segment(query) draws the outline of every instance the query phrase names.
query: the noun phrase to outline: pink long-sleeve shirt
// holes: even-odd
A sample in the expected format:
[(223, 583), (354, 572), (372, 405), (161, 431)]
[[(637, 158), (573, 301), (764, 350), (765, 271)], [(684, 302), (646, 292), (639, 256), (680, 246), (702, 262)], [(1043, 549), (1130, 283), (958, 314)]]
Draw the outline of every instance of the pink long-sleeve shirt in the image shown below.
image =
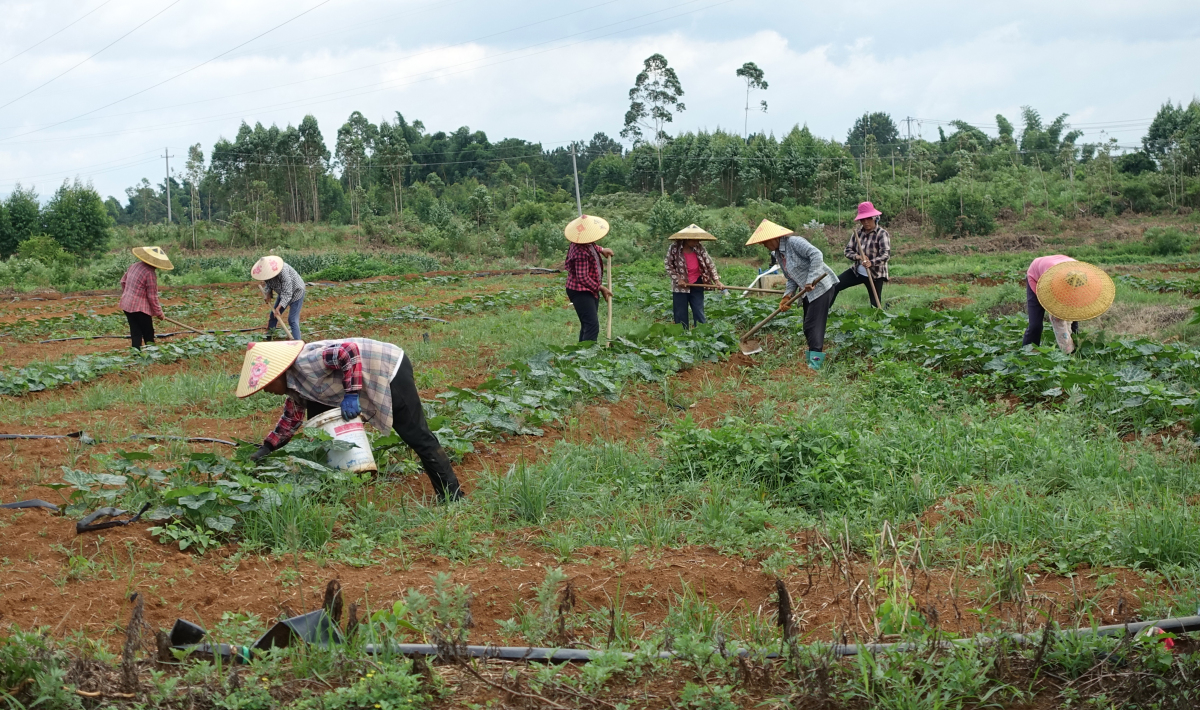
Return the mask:
[(1030, 288), (1036, 293), (1038, 282), (1043, 274), (1052, 267), (1058, 264), (1076, 260), (1072, 258), (1064, 255), (1051, 255), (1041, 257), (1034, 259), (1027, 271), (1027, 282)]

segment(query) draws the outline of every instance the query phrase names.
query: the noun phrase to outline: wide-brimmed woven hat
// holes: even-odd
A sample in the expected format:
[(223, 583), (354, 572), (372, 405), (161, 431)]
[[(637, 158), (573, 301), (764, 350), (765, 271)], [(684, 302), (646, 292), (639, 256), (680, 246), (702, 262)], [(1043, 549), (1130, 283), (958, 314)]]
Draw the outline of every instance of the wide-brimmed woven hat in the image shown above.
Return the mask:
[(1093, 319), (1104, 313), (1112, 305), (1115, 295), (1115, 283), (1101, 268), (1085, 262), (1067, 261), (1056, 265), (1047, 270), (1037, 282), (1037, 297), (1043, 308), (1053, 316), (1066, 321), (1081, 321)]
[(778, 238), (793, 235), (794, 231), (777, 224), (768, 220), (764, 219), (746, 243), (746, 245), (752, 245)]
[(702, 228), (695, 224), (692, 224), (687, 227), (675, 233), (669, 237), (669, 240), (686, 240), (709, 241), (716, 241), (716, 237), (706, 231)]
[(165, 270), (173, 270), (173, 265), (163, 250), (157, 246), (147, 246), (145, 247), (136, 247), (132, 249), (132, 254), (141, 261), (155, 268)]
[(253, 279), (260, 281), (264, 281), (276, 276), (282, 271), (284, 264), (283, 260), (279, 256), (269, 255), (261, 258), (255, 263), (251, 270), (251, 275)]
[(291, 366), (295, 361), (305, 345), (304, 341), (295, 340), (291, 341), (267, 342), (253, 342), (248, 344), (236, 392), (237, 398), (244, 398), (259, 391)]
[(597, 241), (605, 236), (610, 228), (608, 222), (602, 218), (595, 216), (583, 215), (569, 223), (564, 230), (565, 237), (571, 242), (579, 244), (587, 244)]

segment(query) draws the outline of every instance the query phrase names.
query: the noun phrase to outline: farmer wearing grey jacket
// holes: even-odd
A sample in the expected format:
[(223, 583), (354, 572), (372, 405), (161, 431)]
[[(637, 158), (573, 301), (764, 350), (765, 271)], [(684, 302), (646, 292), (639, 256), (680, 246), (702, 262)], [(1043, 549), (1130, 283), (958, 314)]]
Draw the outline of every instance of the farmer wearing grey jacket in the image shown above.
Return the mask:
[(299, 319), (306, 291), (305, 283), (298, 273), (278, 256), (271, 255), (260, 258), (251, 270), (252, 279), (262, 282), (260, 286), (268, 306), (271, 302), (271, 296), (275, 295), (275, 304), (271, 308), (268, 324), (268, 337), (272, 334), (277, 323), (283, 321), (283, 311), (288, 310), (288, 323), (292, 339), (301, 340)]
[[(790, 230), (764, 219), (746, 244), (761, 244), (775, 256), (787, 281), (782, 310), (786, 311), (791, 305), (793, 294), (800, 292), (802, 300), (804, 331), (808, 349), (806, 356), (807, 364), (814, 370), (820, 369), (825, 357), (823, 350), (828, 313), (834, 296), (838, 279), (834, 271), (824, 263), (822, 252), (805, 239), (796, 235)], [(823, 273), (825, 277), (813, 284)]]

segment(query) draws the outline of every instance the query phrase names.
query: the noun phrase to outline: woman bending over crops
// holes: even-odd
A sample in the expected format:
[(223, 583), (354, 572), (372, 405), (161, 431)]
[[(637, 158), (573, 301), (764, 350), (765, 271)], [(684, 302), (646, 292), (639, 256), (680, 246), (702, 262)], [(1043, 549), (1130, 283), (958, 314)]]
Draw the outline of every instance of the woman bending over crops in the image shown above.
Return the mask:
[(672, 282), (674, 322), (682, 325), (686, 330), (689, 326), (689, 305), (695, 324), (705, 323), (704, 306), (704, 288), (693, 287), (689, 284), (705, 284), (723, 287), (714, 264), (701, 242), (706, 241), (716, 241), (715, 237), (694, 224), (670, 236), (671, 243), (665, 258), (666, 271)]
[(1078, 332), (1079, 322), (1097, 317), (1110, 308), (1115, 296), (1115, 284), (1104, 271), (1095, 266), (1064, 255), (1051, 255), (1034, 259), (1026, 273), (1028, 325), (1021, 346), (1040, 345), (1044, 327), (1045, 316), (1049, 312), (1056, 343), (1063, 352), (1070, 354), (1075, 348), (1072, 334)]
[(281, 418), (251, 459), (257, 461), (287, 443), (308, 419), (339, 406), (343, 420), (349, 421), (359, 416), (383, 433), (391, 429), (417, 453), (439, 499), (443, 501), (457, 500), (463, 497), (455, 472), (447, 455), (436, 436), (429, 429), (415, 383), (412, 364), (402, 349), (392, 344), (363, 338), (306, 342), (298, 341), (251, 343), (247, 349), (236, 393), (240, 399), (261, 391), (288, 397)]
[(612, 292), (603, 285), (602, 276), (603, 272), (602, 257), (612, 257), (613, 250), (600, 247), (594, 243), (604, 237), (609, 230), (608, 222), (598, 217), (584, 215), (567, 225), (564, 232), (571, 245), (568, 250), (565, 266), (567, 273), (566, 289), (568, 297), (575, 309), (581, 324), (579, 342), (596, 341), (599, 333), (598, 304), (601, 293), (611, 300)]
[[(272, 338), (277, 322), (283, 322), (283, 311), (288, 310), (288, 323), (292, 338), (298, 341), (301, 337), (299, 320), (306, 291), (305, 283), (296, 270), (279, 257), (271, 255), (260, 258), (251, 269), (251, 277), (260, 282), (265, 302), (271, 307), (268, 322), (268, 338)], [(275, 304), (270, 306), (272, 295), (275, 295)]]
[(775, 254), (782, 271), (786, 277), (787, 283), (781, 305), (782, 312), (789, 309), (796, 295), (802, 298), (804, 332), (808, 348), (805, 359), (811, 369), (820, 370), (825, 358), (823, 347), (828, 314), (838, 278), (829, 266), (824, 263), (822, 252), (805, 239), (796, 235), (791, 230), (764, 219), (748, 241), (747, 245), (760, 244)]
[(845, 247), (844, 254), (854, 265), (838, 276), (838, 283), (834, 290), (833, 301), (836, 301), (837, 294), (854, 286), (863, 285), (868, 289), (868, 297), (872, 306), (880, 308), (884, 285), (888, 282), (888, 263), (891, 253), (890, 235), (887, 230), (877, 224), (881, 214), (870, 201), (859, 204), (856, 220), (859, 225)]
[(121, 291), (119, 306), (126, 316), (130, 328), (131, 346), (141, 351), (143, 343), (150, 344), (154, 342), (155, 336), (153, 318), (162, 318), (164, 314), (158, 296), (157, 270), (173, 270), (173, 265), (163, 250), (156, 246), (132, 248), (132, 253), (138, 259), (127, 270), (120, 281)]

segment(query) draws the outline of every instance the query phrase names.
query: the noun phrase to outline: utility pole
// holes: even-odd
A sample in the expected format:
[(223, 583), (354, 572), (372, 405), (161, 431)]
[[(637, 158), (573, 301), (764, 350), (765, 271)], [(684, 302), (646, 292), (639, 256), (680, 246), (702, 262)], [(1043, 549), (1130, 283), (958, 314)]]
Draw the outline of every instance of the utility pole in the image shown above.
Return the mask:
[(175, 156), (170, 156), (168, 148), (164, 147), (164, 157), (166, 164), (166, 186), (167, 210), (168, 212), (167, 219), (169, 225), (172, 221), (171, 206), (170, 183), (169, 159)]
[(579, 181), (576, 158), (576, 151), (574, 143), (572, 143), (572, 158), (577, 205), (579, 216), (583, 217), (581, 202)]

